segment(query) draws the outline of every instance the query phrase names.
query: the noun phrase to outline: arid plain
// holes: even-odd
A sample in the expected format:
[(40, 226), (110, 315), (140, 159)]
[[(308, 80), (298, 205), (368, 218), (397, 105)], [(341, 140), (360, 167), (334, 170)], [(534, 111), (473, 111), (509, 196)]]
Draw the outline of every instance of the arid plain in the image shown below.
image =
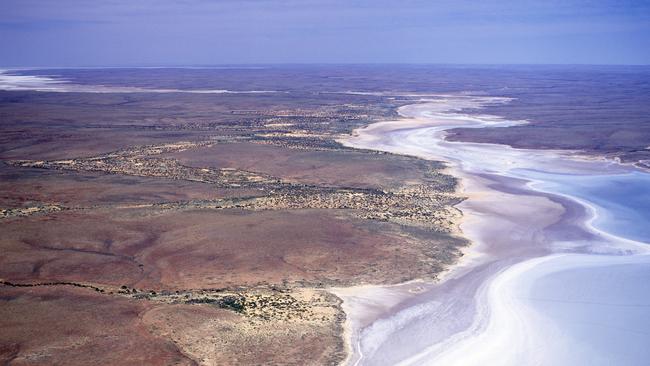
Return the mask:
[(127, 364), (338, 364), (345, 356), (340, 300), (326, 290), (330, 286), (397, 283), (417, 278), (433, 278), (447, 265), (453, 262), (466, 242), (454, 233), (459, 212), (452, 206), (462, 199), (454, 194), (456, 180), (443, 172), (444, 165), (409, 157), (346, 148), (334, 141), (360, 126), (392, 116), (402, 101), (379, 96), (294, 91), (230, 94), (197, 94), (181, 92), (44, 92), (22, 90), (1, 92), (2, 138), (0, 193), (2, 207), (0, 273), (2, 291), (0, 353), (3, 361), (18, 364)]
[[(30, 86), (0, 91), (0, 281), (0, 361), (21, 364), (338, 364), (346, 357), (341, 302), (327, 288), (366, 284), (394, 284), (416, 279), (433, 280), (461, 255), (461, 248), (469, 244), (457, 229), (461, 213), (454, 206), (464, 199), (455, 192), (458, 184), (441, 163), (412, 157), (344, 147), (337, 140), (370, 123), (398, 119), (396, 108), (419, 101), (423, 94), (468, 93), (513, 97), (508, 106), (488, 107), (511, 119), (527, 119), (530, 124), (504, 129), (454, 129), (450, 137), (540, 148), (570, 148), (644, 165), (648, 160), (646, 119), (636, 117), (613, 133), (605, 116), (630, 108), (619, 101), (634, 105), (631, 115), (638, 116), (649, 106), (625, 95), (638, 95), (638, 75), (632, 70), (493, 69), (478, 70), (450, 67), (333, 66), (300, 68), (30, 70), (19, 73), (36, 78)], [(583, 105), (600, 105), (581, 123), (553, 111)], [(582, 138), (570, 144), (556, 137), (569, 129)], [(614, 75), (620, 85), (607, 89), (606, 75)], [(59, 81), (47, 84), (39, 91), (34, 85), (51, 78)]]

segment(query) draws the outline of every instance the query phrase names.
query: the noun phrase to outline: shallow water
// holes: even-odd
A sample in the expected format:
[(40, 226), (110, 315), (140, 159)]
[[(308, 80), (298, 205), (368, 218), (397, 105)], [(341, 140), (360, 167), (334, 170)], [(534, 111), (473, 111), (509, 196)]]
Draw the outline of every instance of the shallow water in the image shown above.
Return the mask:
[(637, 171), (633, 171), (629, 173), (613, 175), (569, 175), (547, 174), (536, 172), (527, 172), (526, 176), (541, 181), (534, 187), (551, 192), (560, 192), (583, 200), (594, 206), (597, 211), (597, 216), (592, 222), (594, 226), (601, 230), (627, 239), (650, 243), (650, 174)]
[(576, 254), (566, 254), (532, 259), (512, 266), (489, 282), (484, 294), (490, 311), (480, 329), (472, 329), (454, 336), (458, 339), (439, 345), (433, 345), (401, 363), (405, 365), (544, 365), (646, 365), (650, 355), (648, 347), (650, 319), (648, 315), (650, 304), (650, 284), (647, 280), (650, 261), (647, 256), (611, 256)]
[(526, 304), (539, 314), (541, 321), (535, 328), (543, 329), (539, 334), (549, 334), (551, 326), (559, 331), (561, 337), (550, 342), (540, 339), (537, 344), (549, 344), (553, 348), (546, 347), (540, 350), (549, 355), (546, 364), (635, 365), (646, 365), (650, 359), (650, 349), (647, 345), (650, 338), (650, 281), (648, 281), (650, 266), (647, 256), (627, 256), (612, 258), (608, 256), (575, 255), (555, 259), (541, 269), (527, 274), (533, 278), (523, 282), (522, 288), (515, 289), (514, 295), (523, 297)]
[[(359, 364), (452, 365), (613, 365), (648, 365), (650, 359), (650, 312), (650, 258), (647, 244), (650, 240), (650, 174), (610, 161), (581, 158), (567, 152), (520, 150), (498, 145), (444, 142), (444, 129), (458, 127), (507, 126), (521, 122), (503, 120), (495, 116), (468, 116), (457, 112), (463, 108), (479, 107), (487, 103), (502, 103), (506, 100), (450, 97), (443, 100), (403, 107), (400, 112), (403, 116), (418, 119), (418, 123), (381, 123), (371, 126), (349, 141), (349, 145), (447, 160), (465, 182), (475, 181), (480, 176), (496, 177), (479, 188), (465, 187), (471, 198), (460, 207), (470, 218), (462, 228), (484, 253), (484, 259), (468, 265), (463, 274), (431, 287), (422, 294), (411, 298), (358, 331), (357, 353), (353, 360)], [(526, 209), (526, 204), (540, 205), (539, 194), (568, 208), (570, 200), (584, 207), (577, 223), (571, 223), (566, 215), (560, 217), (562, 229), (550, 234), (550, 223), (536, 223), (552, 206)], [(483, 203), (477, 197), (492, 196), (497, 198)], [(503, 223), (502, 236), (494, 235)], [(506, 195), (495, 191), (521, 193)], [(519, 204), (524, 209), (512, 209)]]

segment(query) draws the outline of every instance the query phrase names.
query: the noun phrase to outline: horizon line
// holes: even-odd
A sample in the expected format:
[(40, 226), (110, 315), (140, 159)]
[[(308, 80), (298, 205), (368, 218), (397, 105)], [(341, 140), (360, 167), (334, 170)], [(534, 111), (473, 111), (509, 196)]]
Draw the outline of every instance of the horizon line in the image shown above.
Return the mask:
[(144, 64), (86, 65), (65, 66), (61, 65), (41, 65), (37, 66), (9, 65), (0, 65), (0, 70), (29, 70), (52, 69), (171, 69), (175, 68), (182, 69), (189, 69), (194, 68), (199, 69), (222, 68), (249, 68), (253, 69), (267, 67), (296, 66), (458, 66), (463, 67), (468, 66), (473, 67), (525, 66), (542, 67), (546, 66), (557, 67), (643, 67), (650, 66), (650, 64), (645, 64), (583, 63), (421, 63), (415, 62), (411, 63), (399, 62), (392, 63), (388, 62), (348, 63), (331, 63), (327, 62), (319, 63), (309, 63), (238, 63), (194, 64), (154, 64), (148, 65)]

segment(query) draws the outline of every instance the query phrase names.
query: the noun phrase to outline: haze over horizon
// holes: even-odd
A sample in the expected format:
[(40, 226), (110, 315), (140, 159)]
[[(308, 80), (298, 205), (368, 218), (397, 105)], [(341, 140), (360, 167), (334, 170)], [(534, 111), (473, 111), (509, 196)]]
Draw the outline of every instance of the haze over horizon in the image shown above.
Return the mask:
[(288, 0), (208, 1), (204, 0), (131, 2), (124, 0), (93, 2), (92, 6), (81, 0), (66, 0), (54, 2), (31, 0), (4, 0), (0, 6), (0, 66), (154, 66), (174, 65), (356, 63), (505, 64), (650, 64), (650, 1), (526, 1), (513, 2), (492, 0), (479, 3), (468, 1), (304, 1)]

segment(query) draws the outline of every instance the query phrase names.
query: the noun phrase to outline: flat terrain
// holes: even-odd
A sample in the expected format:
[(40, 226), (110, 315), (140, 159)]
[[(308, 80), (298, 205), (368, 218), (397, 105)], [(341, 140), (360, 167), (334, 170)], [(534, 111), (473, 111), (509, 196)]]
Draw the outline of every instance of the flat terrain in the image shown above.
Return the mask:
[[(298, 298), (303, 307), (290, 307), (287, 313), (295, 316), (276, 317), (270, 320), (254, 315), (247, 315), (215, 305), (204, 300), (184, 303), (139, 299), (122, 295), (111, 295), (72, 286), (54, 285), (21, 288), (0, 286), (0, 327), (0, 359), (6, 363), (20, 365), (47, 364), (87, 364), (95, 360), (108, 365), (140, 364), (155, 365), (238, 364), (302, 364), (305, 360), (303, 352), (309, 352), (314, 357), (307, 362), (314, 364), (330, 364), (341, 358), (342, 348), (338, 325), (337, 310), (330, 305), (329, 294), (302, 293), (279, 296), (272, 293), (252, 296), (259, 301), (280, 301), (276, 308), (282, 308), (284, 298)], [(276, 352), (288, 346), (285, 352)]]
[[(530, 125), (505, 128), (478, 129), (456, 129), (449, 138), (468, 141), (501, 143), (523, 148), (566, 149), (582, 150), (591, 154), (618, 157), (626, 161), (643, 163), (650, 158), (647, 148), (650, 144), (650, 68), (646, 66), (431, 66), (422, 65), (402, 66), (387, 65), (360, 66), (299, 67), (217, 70), (120, 69), (109, 74), (101, 70), (32, 70), (28, 74), (41, 75), (57, 75), (81, 84), (121, 86), (127, 85), (153, 88), (255, 90), (291, 91), (286, 97), (299, 93), (305, 96), (316, 95), (322, 100), (325, 93), (356, 91), (384, 93), (406, 92), (431, 93), (473, 93), (515, 98), (510, 104), (490, 107), (483, 111), (470, 113), (489, 113), (515, 120), (528, 120)], [(367, 102), (376, 101), (376, 96), (356, 94), (347, 97)], [(177, 112), (169, 116), (170, 120), (184, 109), (180, 103)], [(199, 94), (197, 100), (208, 97)], [(95, 113), (94, 105), (89, 112)], [(160, 95), (149, 98), (159, 99)]]
[[(0, 314), (0, 360), (18, 364), (125, 364), (337, 364), (345, 357), (340, 300), (326, 291), (326, 287), (368, 283), (396, 283), (416, 278), (433, 278), (459, 255), (459, 248), (467, 243), (456, 236), (456, 180), (442, 172), (443, 164), (402, 156), (344, 148), (335, 140), (372, 121), (394, 117), (394, 107), (406, 102), (383, 97), (295, 91), (269, 94), (103, 93), (52, 93), (17, 91), (0, 93), (1, 139), (0, 144)], [(168, 82), (175, 77), (182, 87), (183, 71), (156, 82)], [(137, 84), (142, 77), (136, 72), (130, 82)], [(110, 78), (111, 70), (98, 73)]]
[(618, 158), (625, 162), (630, 162), (650, 169), (650, 67), (604, 67), (548, 67), (541, 70), (534, 69), (512, 73), (520, 78), (514, 82), (504, 82), (505, 86), (499, 95), (515, 98), (512, 102), (473, 113), (488, 113), (514, 120), (526, 120), (528, 124), (505, 128), (469, 129), (455, 129), (448, 135), (451, 140), (506, 144), (518, 148), (541, 149), (560, 149), (577, 150), (591, 155)]
[[(329, 286), (396, 283), (418, 278), (433, 278), (460, 256), (459, 248), (468, 243), (458, 236), (457, 181), (445, 173), (442, 163), (343, 147), (336, 140), (371, 122), (396, 119), (396, 108), (421, 98), (407, 93), (471, 93), (515, 98), (511, 103), (468, 113), (488, 113), (531, 122), (523, 126), (482, 130), (456, 129), (451, 139), (505, 143), (518, 147), (574, 149), (647, 165), (650, 141), (649, 74), (647, 67), (403, 67), (379, 66), (276, 67), (255, 69), (146, 69), (30, 70), (21, 74), (53, 75), (90, 88), (102, 84), (101, 92), (0, 91), (0, 361), (15, 364), (297, 364), (337, 364), (345, 357), (340, 300), (326, 291)], [(149, 88), (159, 92), (122, 92), (110, 88)], [(230, 90), (238, 93), (188, 93), (197, 90)]]

